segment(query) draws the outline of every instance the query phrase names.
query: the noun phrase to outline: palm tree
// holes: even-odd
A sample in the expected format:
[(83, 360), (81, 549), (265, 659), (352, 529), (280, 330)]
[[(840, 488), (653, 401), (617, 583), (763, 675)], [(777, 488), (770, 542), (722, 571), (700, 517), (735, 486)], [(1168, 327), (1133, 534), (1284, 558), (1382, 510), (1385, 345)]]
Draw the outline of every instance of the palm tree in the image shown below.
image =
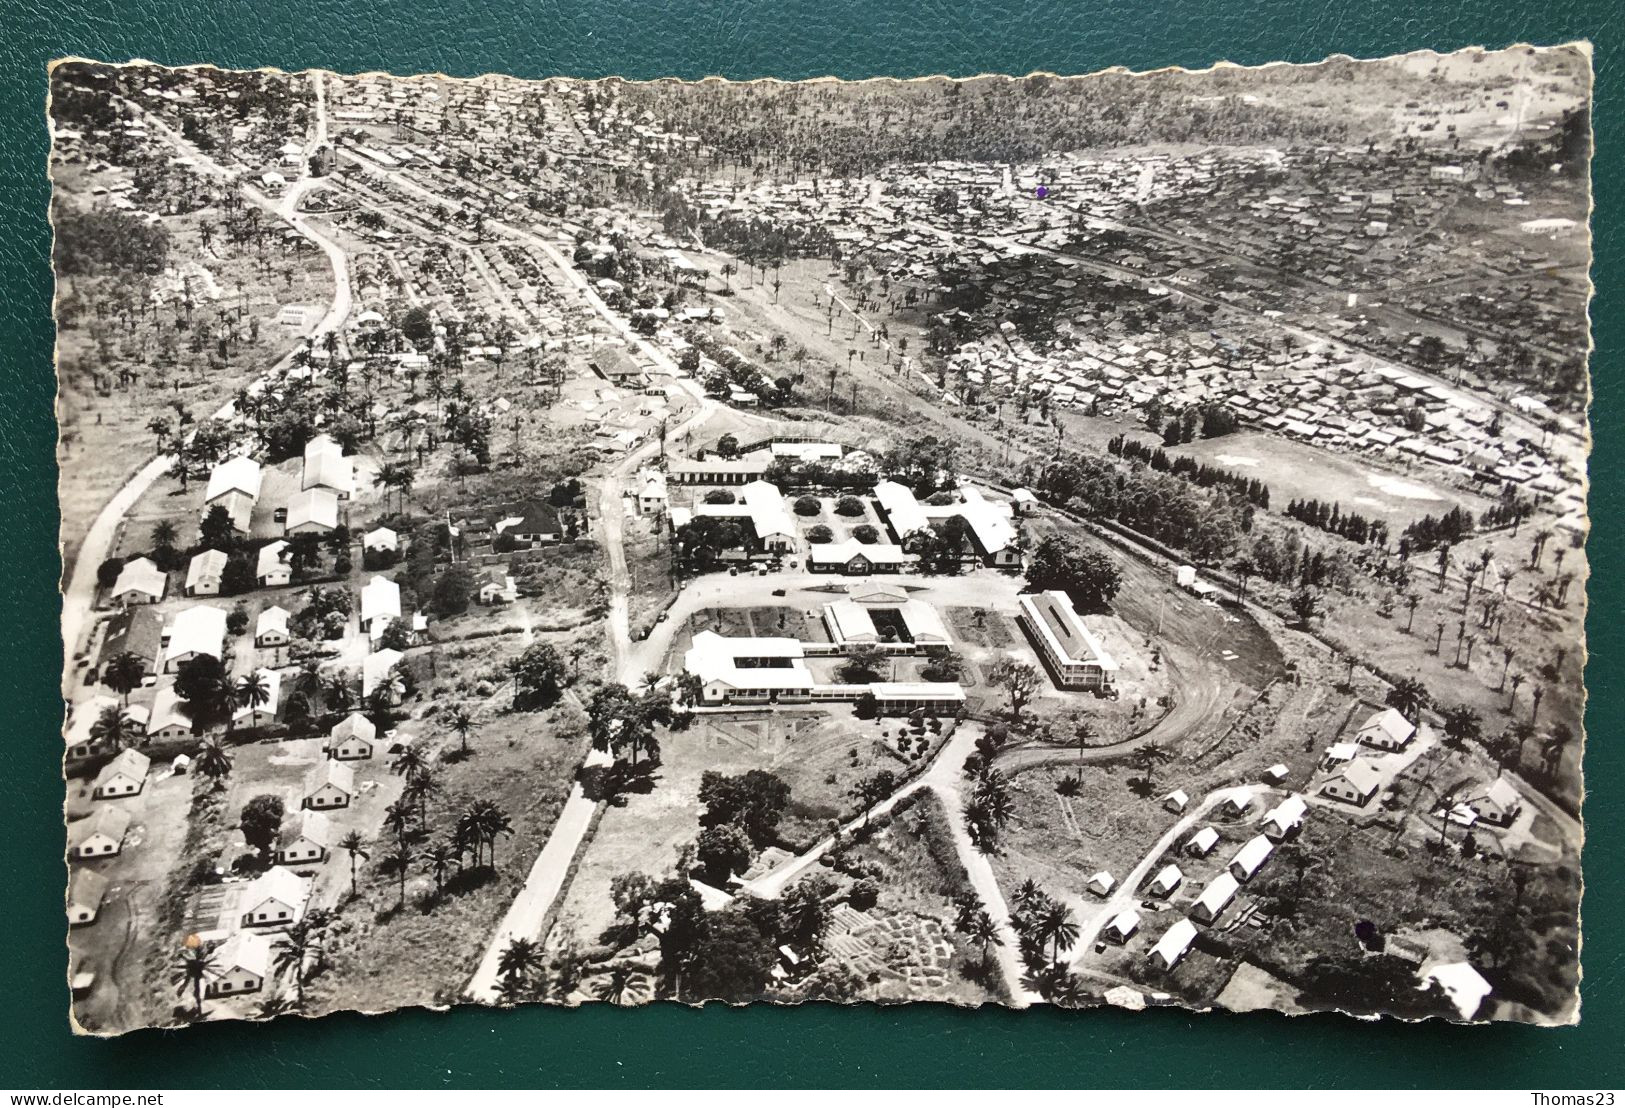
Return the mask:
[(1043, 901), (1045, 895), (1034, 879), (1028, 877), (1022, 881), (1010, 898), (1011, 906), (1020, 914), (1028, 914)]
[(407, 833), (418, 819), (412, 804), (403, 797), (392, 803), (385, 809), (384, 824), (395, 836), (397, 843), (404, 846)]
[(464, 705), (458, 705), (452, 709), (448, 719), (448, 726), (460, 737), (460, 754), (466, 756), (468, 751), (467, 742), (469, 732), (473, 729), (473, 717)]
[(347, 852), (350, 864), (352, 883), (352, 896), (358, 893), (357, 863), (358, 858), (365, 860), (370, 857), (364, 847), (365, 841), (357, 830), (350, 830), (339, 842), (338, 847)]
[(1070, 908), (1059, 902), (1052, 902), (1035, 923), (1035, 935), (1041, 945), (1046, 942), (1051, 945), (1051, 963), (1058, 963), (1061, 948), (1071, 946), (1079, 937), (1081, 932)]
[(292, 975), (295, 991), (294, 1005), (299, 1007), (303, 1006), (303, 986), (305, 982), (307, 963), (314, 958), (319, 959), (322, 952), (322, 938), (318, 926), (307, 916), (286, 929), (276, 942), (273, 969), (278, 976)]
[(232, 768), (232, 758), (219, 738), (211, 737), (202, 743), (194, 760), (194, 765), (198, 773), (210, 779), (216, 791), (222, 788), (224, 780), (230, 773)]
[(1395, 679), (1385, 699), (1387, 706), (1392, 707), (1413, 724), (1419, 723), (1421, 714), (1431, 705), (1431, 698), (1425, 686), (1417, 678), (1407, 677), (1400, 677)]
[(264, 671), (257, 671), (239, 679), (233, 691), (233, 702), (236, 707), (249, 709), (251, 714), (270, 701), (269, 683)]
[(531, 972), (541, 968), (543, 964), (542, 950), (534, 941), (521, 937), (513, 937), (500, 953), (497, 971), (506, 992), (517, 990), (517, 986), (525, 981)]
[(1144, 789), (1148, 794), (1155, 791), (1154, 776), (1157, 767), (1172, 760), (1173, 754), (1159, 743), (1152, 742), (1139, 747), (1134, 753), (1133, 757), (1135, 766), (1143, 771)]
[(473, 808), (476, 814), (476, 824), (480, 837), (489, 847), (492, 868), (496, 866), (495, 853), (496, 838), (500, 835), (511, 835), (513, 831), (511, 819), (506, 812), (493, 802), (486, 800), (475, 801)]
[(168, 520), (163, 520), (154, 526), (152, 533), (152, 540), (156, 549), (172, 549), (179, 538), (175, 524)]
[(407, 783), (402, 795), (403, 802), (416, 803), (418, 810), (418, 823), (427, 829), (426, 803), (430, 797), (441, 794), (443, 790), (432, 770), (425, 768)]
[(1454, 560), (1451, 546), (1445, 545), (1440, 547), (1436, 559), (1436, 564), (1438, 576), (1438, 585), (1436, 591), (1442, 592), (1447, 574)]
[(982, 963), (987, 963), (990, 946), (1004, 946), (1004, 940), (997, 924), (986, 910), (978, 911), (969, 922), (969, 926), (966, 932), (967, 938), (979, 945)]
[(397, 909), (404, 907), (405, 886), (410, 869), (417, 858), (411, 848), (402, 839), (385, 860), (386, 864), (394, 868), (398, 877), (399, 891)]
[(218, 968), (212, 949), (202, 944), (184, 949), (169, 980), (175, 986), (179, 997), (191, 993), (195, 1007), (195, 1018), (201, 1020), (203, 1016), (203, 988), (206, 980), (218, 975)]
[(120, 653), (110, 660), (103, 674), (103, 681), (122, 697), (123, 702), (127, 705), (130, 692), (140, 685), (145, 675), (145, 667), (140, 659), (132, 652), (126, 651)]
[(453, 863), (460, 856), (456, 845), (445, 840), (439, 840), (427, 849), (422, 859), (431, 871), (435, 881), (435, 894), (437, 899), (442, 893), (447, 872)]
[(135, 722), (127, 715), (125, 709), (117, 705), (108, 705), (98, 715), (90, 730), (90, 736), (96, 744), (118, 751), (135, 744), (140, 734)]
[(635, 967), (622, 963), (612, 968), (609, 974), (597, 987), (596, 993), (599, 998), (616, 1005), (624, 1004), (628, 990), (641, 982), (642, 976)]
[(275, 1019), (293, 1010), (294, 1006), (284, 993), (278, 991), (260, 1001), (256, 1008), (256, 1016), (263, 1020)]
[(391, 764), (391, 772), (397, 775), (404, 775), (409, 783), (427, 768), (427, 764), (421, 753), (417, 751), (415, 747), (409, 745), (404, 747)]
[(1415, 613), (1420, 602), (1419, 594), (1414, 593), (1407, 593), (1405, 597), (1405, 603), (1408, 615), (1408, 620), (1406, 630), (1407, 634), (1411, 633), (1414, 622)]

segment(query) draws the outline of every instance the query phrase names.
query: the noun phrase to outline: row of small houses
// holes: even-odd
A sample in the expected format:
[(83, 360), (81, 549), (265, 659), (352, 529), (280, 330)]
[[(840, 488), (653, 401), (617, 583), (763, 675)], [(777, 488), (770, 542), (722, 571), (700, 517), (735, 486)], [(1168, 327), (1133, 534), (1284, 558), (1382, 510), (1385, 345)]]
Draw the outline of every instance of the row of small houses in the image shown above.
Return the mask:
[[(1308, 812), (1303, 797), (1291, 795), (1268, 811), (1261, 822), (1261, 831), (1242, 844), (1225, 868), (1212, 878), (1189, 908), (1189, 916), (1180, 918), (1164, 932), (1147, 956), (1165, 970), (1173, 970), (1194, 943), (1199, 933), (1192, 919), (1212, 926), (1235, 899), (1243, 883), (1250, 881), (1265, 866), (1277, 843), (1298, 831)], [(1106, 922), (1103, 933), (1108, 940), (1123, 945), (1139, 931), (1143, 919), (1138, 909), (1125, 909)], [(1185, 883), (1185, 875), (1176, 862), (1163, 865), (1145, 887), (1152, 896), (1168, 899)], [(1220, 840), (1218, 829), (1207, 825), (1188, 838), (1181, 848), (1188, 857), (1205, 858), (1215, 850)], [(1100, 897), (1109, 897), (1116, 885), (1115, 879), (1104, 870), (1090, 877), (1087, 890)], [(1252, 790), (1242, 786), (1228, 794), (1223, 803), (1243, 813), (1251, 800)], [(1176, 811), (1184, 807), (1177, 793), (1168, 795), (1166, 806)]]
[[(272, 867), (246, 886), (237, 901), (236, 921), (245, 929), (287, 927), (301, 918), (309, 893), (308, 881), (291, 867), (307, 867), (328, 861), (340, 837), (327, 813), (348, 808), (359, 793), (351, 762), (373, 758), (378, 742), (376, 726), (364, 716), (354, 712), (332, 728), (324, 750), (328, 756), (307, 773), (300, 792), (300, 807), (286, 822), (275, 844)], [(115, 803), (99, 803), (91, 815), (68, 825), (68, 855), (75, 863), (107, 858), (121, 853), (132, 820), (128, 809)], [(139, 750), (126, 749), (104, 766), (92, 783), (91, 796), (97, 802), (126, 800), (143, 792), (151, 769), (151, 759)], [(232, 936), (217, 955), (220, 972), (210, 987), (210, 996), (258, 990), (266, 975), (256, 965), (232, 965), (243, 945), (239, 936), (255, 933), (251, 929)], [(70, 881), (67, 911), (69, 925), (84, 926), (95, 922), (108, 889), (107, 878), (91, 870), (76, 867)], [(177, 769), (189, 764), (183, 755), (176, 762)]]

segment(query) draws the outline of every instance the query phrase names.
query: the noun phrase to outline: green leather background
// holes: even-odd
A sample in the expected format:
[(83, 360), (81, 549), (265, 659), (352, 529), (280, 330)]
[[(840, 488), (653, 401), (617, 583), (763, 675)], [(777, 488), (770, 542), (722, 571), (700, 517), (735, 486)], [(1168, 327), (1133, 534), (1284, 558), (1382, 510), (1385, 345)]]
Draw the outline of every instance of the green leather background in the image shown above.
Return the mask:
[[(1507, 3), (1502, 0), (1138, 0), (1002, 3), (992, 0), (746, 0), (730, 3), (588, 0), (520, 5), (493, 0), (240, 0), (224, 3), (151, 0), (0, 0), (0, 615), (0, 1087), (54, 1089), (274, 1086), (1146, 1086), (1474, 1086), (1582, 1089), (1624, 1084), (1622, 833), (1625, 696), (1617, 676), (1625, 626), (1621, 359), (1621, 36), (1619, 8), (1608, 0)], [(1139, 1013), (818, 1007), (690, 1010), (681, 1008), (420, 1012), (133, 1034), (107, 1042), (73, 1038), (66, 1023), (59, 798), (58, 612), (44, 97), (46, 60), (70, 52), (97, 58), (460, 74), (783, 77), (1006, 73), (1318, 59), (1335, 51), (1365, 57), (1422, 47), (1552, 43), (1584, 37), (1596, 43), (1595, 379), (1589, 776), (1584, 1016), (1577, 1030), (1361, 1023), (1344, 1018)]]

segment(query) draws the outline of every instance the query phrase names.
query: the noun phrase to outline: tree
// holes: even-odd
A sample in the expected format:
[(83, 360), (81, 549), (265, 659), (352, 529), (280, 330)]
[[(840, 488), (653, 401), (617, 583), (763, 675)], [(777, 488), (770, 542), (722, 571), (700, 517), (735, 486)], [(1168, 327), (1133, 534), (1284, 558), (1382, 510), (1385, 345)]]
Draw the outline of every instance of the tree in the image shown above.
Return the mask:
[(1173, 760), (1173, 753), (1158, 743), (1153, 742), (1142, 745), (1133, 752), (1133, 763), (1142, 773), (1143, 788), (1147, 795), (1155, 791), (1155, 772), (1158, 767)]
[(891, 796), (898, 786), (897, 775), (892, 770), (882, 769), (860, 779), (850, 788), (849, 795), (860, 803), (864, 810), (864, 826), (867, 827), (873, 807)]
[(498, 963), (499, 993), (510, 1002), (516, 999), (522, 987), (528, 982), (530, 974), (541, 969), (543, 965), (542, 949), (534, 941), (523, 937), (513, 937), (500, 953)]
[(742, 911), (730, 908), (705, 916), (681, 964), (680, 996), (687, 1001), (719, 1000), (730, 1003), (743, 1003), (761, 996), (771, 980), (778, 959), (774, 946)]
[(233, 700), (236, 707), (249, 709), (251, 713), (270, 702), (270, 692), (269, 681), (263, 670), (242, 676), (237, 682), (233, 694)]
[(981, 960), (985, 966), (988, 959), (990, 947), (1002, 947), (1005, 941), (997, 924), (985, 909), (977, 911), (961, 931), (970, 941), (977, 944), (979, 948)]
[(1106, 610), (1121, 587), (1121, 574), (1117, 565), (1103, 553), (1085, 548), (1076, 542), (1059, 535), (1051, 535), (1040, 541), (1029, 558), (1026, 570), (1027, 584), (1035, 591), (1058, 589), (1066, 592), (1076, 608), (1084, 612)]
[(1385, 697), (1386, 705), (1394, 708), (1412, 724), (1420, 724), (1421, 715), (1431, 704), (1431, 698), (1425, 686), (1417, 678), (1401, 676), (1395, 679)]
[(466, 706), (459, 704), (453, 708), (447, 718), (447, 726), (460, 737), (460, 754), (466, 756), (468, 752), (467, 738), (474, 725), (472, 716)]
[(117, 705), (107, 705), (98, 715), (90, 730), (90, 737), (98, 746), (117, 751), (136, 744), (141, 737), (140, 728), (124, 709)]
[(178, 667), (174, 687), (177, 697), (185, 703), (192, 722), (194, 732), (199, 734), (224, 721), (230, 727), (235, 686), (219, 658), (205, 654), (200, 654), (181, 663)]
[(1034, 936), (1041, 945), (1046, 942), (1051, 944), (1051, 964), (1058, 963), (1061, 949), (1071, 946), (1080, 937), (1080, 929), (1070, 908), (1059, 902), (1051, 902), (1034, 922)]
[(430, 607), (435, 614), (443, 618), (459, 614), (467, 610), (475, 584), (472, 573), (465, 564), (458, 563), (441, 572), (435, 580), (431, 594)]
[(511, 670), (515, 683), (515, 707), (549, 707), (556, 702), (561, 693), (566, 673), (565, 663), (557, 648), (550, 643), (538, 642), (528, 647), (512, 665)]
[(1316, 593), (1308, 589), (1302, 589), (1291, 598), (1291, 608), (1302, 626), (1307, 628), (1320, 613), (1320, 600)]
[(191, 994), (194, 1004), (194, 1018), (201, 1020), (203, 1016), (203, 988), (207, 980), (218, 975), (218, 966), (213, 952), (209, 947), (201, 944), (184, 949), (170, 978), (171, 984), (175, 985), (179, 996)]
[(260, 794), (250, 799), (244, 806), (239, 819), (239, 827), (243, 834), (244, 840), (264, 858), (268, 858), (280, 832), (285, 814), (283, 800), (278, 794)]
[(709, 769), (702, 774), (697, 800), (706, 807), (700, 818), (702, 827), (733, 825), (745, 831), (755, 846), (766, 846), (775, 841), (779, 821), (791, 798), (791, 787), (773, 773), (762, 770), (751, 770), (739, 775), (730, 776)]
[(145, 667), (141, 659), (131, 651), (123, 651), (113, 657), (105, 668), (102, 677), (105, 684), (119, 694), (126, 706), (130, 692), (141, 684), (145, 676)]
[(307, 975), (307, 967), (311, 960), (320, 958), (323, 950), (323, 938), (316, 921), (307, 915), (286, 929), (276, 940), (273, 968), (278, 976), (292, 975), (295, 994), (294, 1005), (303, 1007), (303, 988)]
[(370, 856), (364, 848), (365, 841), (357, 830), (351, 830), (339, 841), (338, 846), (347, 853), (350, 866), (352, 882), (352, 896), (357, 895), (358, 890), (357, 859), (367, 860)]
[(221, 790), (225, 778), (230, 774), (232, 767), (232, 759), (219, 738), (210, 738), (202, 743), (192, 765), (197, 773), (211, 780), (216, 791)]
[(749, 835), (735, 824), (723, 824), (703, 829), (696, 841), (696, 855), (706, 875), (708, 882), (719, 887), (724, 886), (732, 875), (747, 868), (754, 857), (755, 851)]
[(642, 975), (636, 968), (624, 962), (613, 967), (597, 987), (596, 994), (599, 999), (618, 1005), (625, 1003), (627, 992), (642, 982)]
[(210, 508), (200, 523), (200, 541), (205, 548), (229, 552), (236, 544), (236, 536), (235, 525), (230, 514), (224, 506), (217, 504)]
[(1042, 683), (1043, 675), (1034, 665), (1005, 655), (986, 670), (989, 683), (1003, 690), (1009, 700), (1012, 717), (1019, 722), (1024, 708)]
[(394, 870), (398, 880), (398, 898), (397, 909), (404, 907), (405, 887), (412, 866), (417, 859), (411, 847), (401, 839), (384, 859), (384, 865)]
[(782, 924), (780, 938), (796, 944), (803, 949), (814, 949), (820, 943), (833, 915), (833, 907), (840, 890), (830, 878), (820, 873), (815, 873), (795, 883), (784, 893), (780, 917)]

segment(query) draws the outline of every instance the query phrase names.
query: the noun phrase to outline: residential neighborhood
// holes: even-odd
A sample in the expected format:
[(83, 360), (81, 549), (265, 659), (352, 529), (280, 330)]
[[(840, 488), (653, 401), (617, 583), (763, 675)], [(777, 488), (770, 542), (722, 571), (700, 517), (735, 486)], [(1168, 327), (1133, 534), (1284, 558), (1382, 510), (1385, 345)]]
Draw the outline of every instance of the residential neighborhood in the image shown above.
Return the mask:
[(462, 79), (62, 62), (50, 72), (63, 552), (65, 879), (73, 1020), (83, 1033), (459, 1003), (847, 1002), (1215, 1008), (1566, 1025), (1577, 1019), (1587, 540), (1590, 55), (1579, 48), (1519, 48), (1287, 67), (849, 84)]

